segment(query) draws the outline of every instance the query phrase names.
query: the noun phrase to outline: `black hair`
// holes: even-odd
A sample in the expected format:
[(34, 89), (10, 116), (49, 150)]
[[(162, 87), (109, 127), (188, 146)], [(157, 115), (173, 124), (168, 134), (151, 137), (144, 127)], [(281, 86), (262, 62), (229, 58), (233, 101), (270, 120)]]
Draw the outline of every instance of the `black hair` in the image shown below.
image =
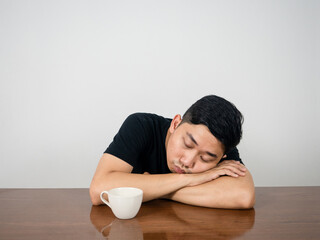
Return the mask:
[(187, 110), (183, 116), (181, 124), (185, 122), (195, 124), (202, 124), (208, 127), (211, 133), (224, 145), (225, 154), (231, 149), (238, 145), (242, 136), (242, 129), (243, 117), (241, 113), (235, 106), (235, 105), (221, 97), (214, 95), (209, 95), (202, 98), (197, 101)]

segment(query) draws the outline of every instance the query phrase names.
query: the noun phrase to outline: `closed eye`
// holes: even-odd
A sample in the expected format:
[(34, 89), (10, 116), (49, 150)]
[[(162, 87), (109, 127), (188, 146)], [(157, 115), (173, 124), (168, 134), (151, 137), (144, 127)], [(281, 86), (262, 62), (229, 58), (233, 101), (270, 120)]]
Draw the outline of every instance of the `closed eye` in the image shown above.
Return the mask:
[(185, 145), (184, 143), (185, 147), (190, 149), (191, 148), (193, 147), (191, 146), (190, 146), (185, 143)]
[(190, 149), (194, 147), (193, 146), (186, 143), (185, 138), (183, 138), (183, 142), (185, 146), (185, 147)]
[(200, 156), (200, 158), (203, 162), (208, 163), (212, 161), (210, 160), (206, 160), (202, 158), (204, 157)]
[(210, 158), (212, 157), (208, 158), (207, 159), (207, 156), (205, 160), (201, 155), (200, 157), (201, 161), (205, 163), (210, 163), (216, 160), (215, 158)]

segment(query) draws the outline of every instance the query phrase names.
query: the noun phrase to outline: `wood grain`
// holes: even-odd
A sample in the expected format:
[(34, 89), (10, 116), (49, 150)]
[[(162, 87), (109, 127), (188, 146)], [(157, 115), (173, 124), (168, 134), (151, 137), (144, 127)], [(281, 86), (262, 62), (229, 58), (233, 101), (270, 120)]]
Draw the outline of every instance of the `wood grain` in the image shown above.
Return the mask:
[(254, 209), (246, 210), (231, 210), (196, 207), (165, 200), (159, 200), (143, 203), (138, 215), (132, 220), (120, 220), (115, 218), (111, 210), (106, 206), (92, 206), (89, 196), (88, 189), (0, 189), (0, 239), (145, 239), (288, 239), (320, 239), (320, 187), (273, 187), (269, 188), (256, 188), (256, 204)]

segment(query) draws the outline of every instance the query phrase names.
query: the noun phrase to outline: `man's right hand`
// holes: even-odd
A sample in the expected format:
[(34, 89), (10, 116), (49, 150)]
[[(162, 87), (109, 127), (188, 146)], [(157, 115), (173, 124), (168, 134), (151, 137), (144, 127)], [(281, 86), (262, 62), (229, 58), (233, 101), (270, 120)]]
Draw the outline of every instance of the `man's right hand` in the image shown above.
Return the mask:
[(207, 171), (202, 173), (188, 174), (189, 182), (187, 186), (194, 186), (202, 184), (216, 179), (222, 176), (229, 176), (237, 178), (237, 177), (241, 176), (245, 176), (246, 172), (246, 168), (244, 165), (237, 161), (231, 160), (225, 160), (219, 164), (215, 167)]

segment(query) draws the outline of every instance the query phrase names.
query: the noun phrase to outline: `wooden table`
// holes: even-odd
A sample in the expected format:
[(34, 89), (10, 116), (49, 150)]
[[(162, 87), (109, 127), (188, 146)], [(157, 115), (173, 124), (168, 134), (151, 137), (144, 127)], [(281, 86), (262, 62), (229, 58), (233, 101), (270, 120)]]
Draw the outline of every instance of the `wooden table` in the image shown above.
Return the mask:
[(248, 210), (234, 210), (212, 209), (191, 206), (164, 200), (156, 200), (143, 204), (136, 218), (129, 220), (117, 220), (107, 206), (91, 206), (88, 189), (0, 189), (0, 239), (118, 239), (206, 239), (291, 239), (320, 239), (320, 187), (278, 187), (276, 188), (256, 188), (256, 204), (254, 209)]

